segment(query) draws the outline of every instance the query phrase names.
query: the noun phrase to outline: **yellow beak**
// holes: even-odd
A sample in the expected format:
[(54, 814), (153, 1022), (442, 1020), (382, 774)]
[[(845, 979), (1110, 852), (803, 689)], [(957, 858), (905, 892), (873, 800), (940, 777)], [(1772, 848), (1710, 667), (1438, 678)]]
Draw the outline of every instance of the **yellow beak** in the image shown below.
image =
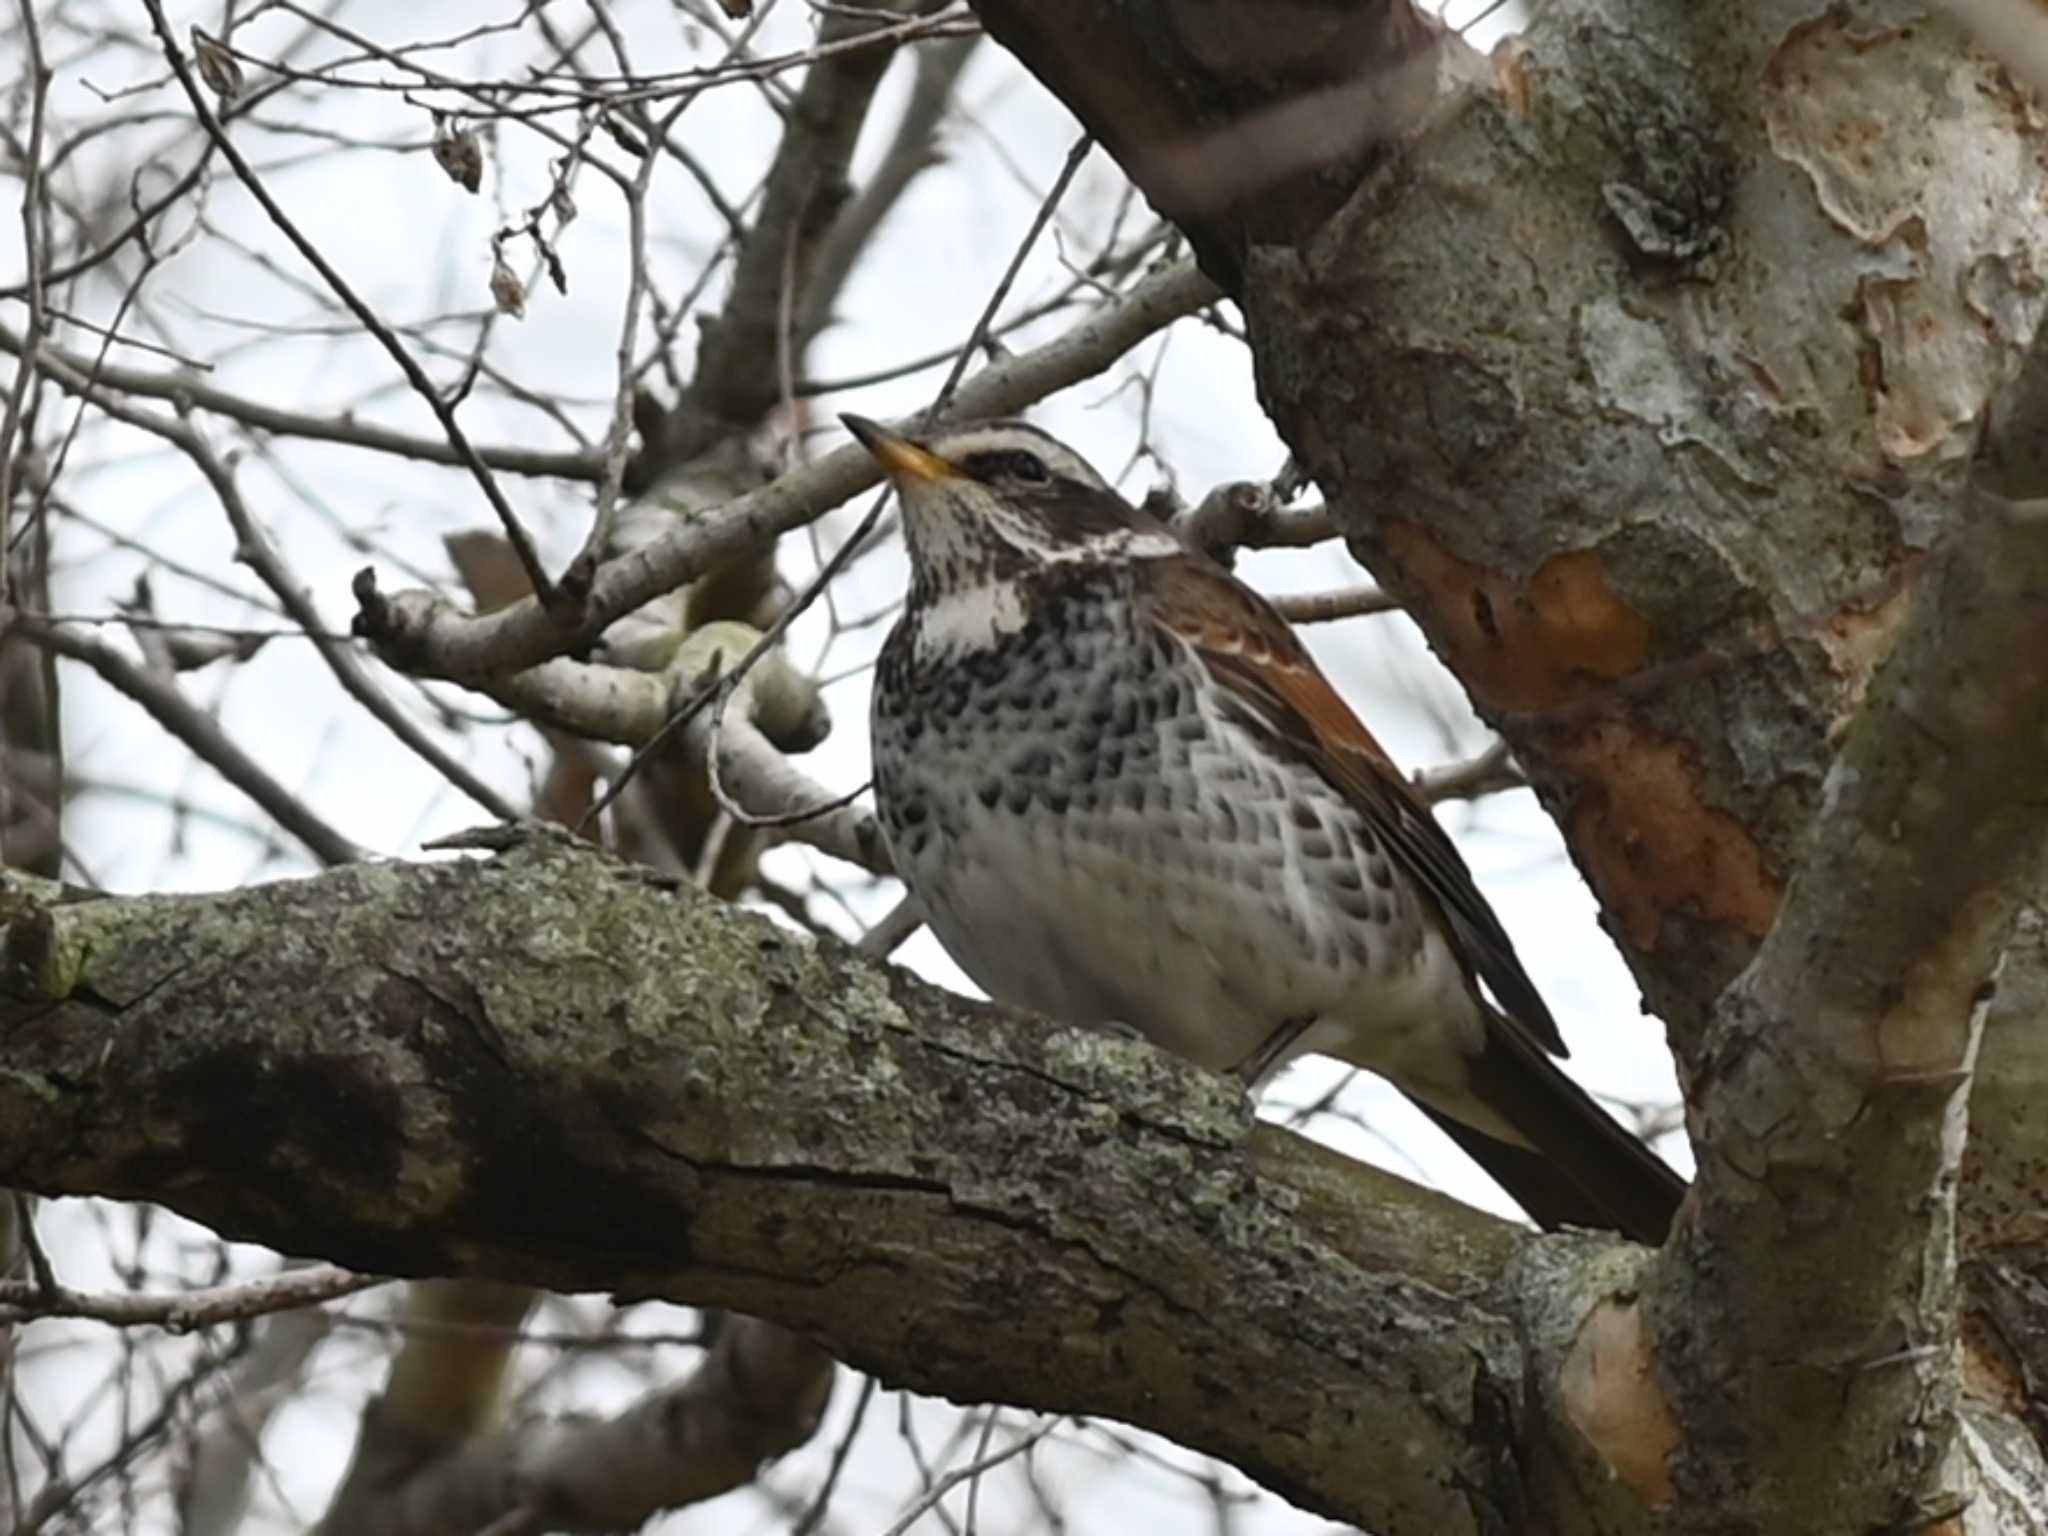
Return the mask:
[(841, 416), (843, 424), (891, 477), (899, 481), (932, 481), (961, 478), (963, 473), (950, 461), (931, 452), (911, 439), (892, 431), (871, 419), (848, 413)]

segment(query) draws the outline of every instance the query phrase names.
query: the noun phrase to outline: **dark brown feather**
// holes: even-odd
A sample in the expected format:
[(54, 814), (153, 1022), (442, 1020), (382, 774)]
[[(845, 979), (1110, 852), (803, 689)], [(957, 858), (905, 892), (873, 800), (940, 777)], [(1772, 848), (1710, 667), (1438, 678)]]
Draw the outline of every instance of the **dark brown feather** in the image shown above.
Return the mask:
[(1145, 562), (1136, 568), (1138, 603), (1149, 621), (1192, 646), (1216, 680), (1240, 702), (1250, 720), (1288, 751), (1309, 763), (1363, 814), (1437, 907), (1454, 950), (1467, 970), (1490, 988), (1509, 1025), (1526, 1030), (1530, 1043), (1557, 1056), (1568, 1055), (1554, 1020), (1451, 839), (1372, 735), (1344, 702), (1286, 623), (1265, 600), (1212, 561), (1193, 555)]

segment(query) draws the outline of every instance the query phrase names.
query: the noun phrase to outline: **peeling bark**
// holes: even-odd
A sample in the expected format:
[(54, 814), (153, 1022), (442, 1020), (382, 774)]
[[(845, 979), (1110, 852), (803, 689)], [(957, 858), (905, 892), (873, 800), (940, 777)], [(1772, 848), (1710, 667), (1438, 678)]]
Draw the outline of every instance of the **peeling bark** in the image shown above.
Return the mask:
[(2040, 315), (2048, 233), (2039, 130), (1997, 68), (1938, 27), (1886, 27), (1842, 11), (1718, 17), (1703, 37), (1696, 8), (1550, 5), (1512, 55), (1518, 94), (1471, 93), (1407, 160), (1304, 246), (1254, 251), (1245, 291), (1270, 406), (1322, 482), (1357, 551), (1411, 607), (1542, 789), (1650, 998), (1687, 1057), (1709, 1006), (1767, 930), (1833, 753), (1926, 549), (1949, 523), (1984, 406), (2016, 368)]
[[(1826, 807), (1770, 939), (1723, 1003), (1692, 1088), (1703, 1173), (1649, 1289), (1664, 1371), (1678, 1384), (1686, 1431), (1678, 1469), (1685, 1529), (1918, 1527), (1970, 1502), (1987, 1476), (1962, 1453), (1955, 1209), (1982, 1023), (2014, 920), (2048, 852), (2036, 785), (2048, 742), (2048, 503), (2007, 504), (1979, 495), (1964, 525), (1931, 560), (1906, 628), (1829, 778)], [(1826, 1426), (1830, 1473), (1814, 1476), (1810, 1426)]]
[[(1129, 6), (977, 0), (987, 26), (1076, 110), (1161, 208), (1175, 216), (1247, 315), (1263, 400), (1360, 557), (1408, 608), (1532, 775), (1682, 1058), (1689, 1056), (1714, 1000), (1768, 931), (1838, 740), (1892, 634), (1924, 553), (1949, 524), (1982, 413), (2017, 368), (2042, 312), (2048, 241), (2043, 119), (1997, 64), (1911, 4), (1702, 6), (1558, 0), (1488, 62), (1390, 5), (1295, 6), (1284, 29), (1262, 8), (1168, 0)], [(1188, 202), (1149, 146), (1300, 105), (1335, 77), (1380, 96), (1381, 116), (1351, 116), (1367, 147), (1321, 157), (1308, 181), (1275, 179), (1253, 201)], [(1425, 57), (1430, 93), (1401, 94)]]

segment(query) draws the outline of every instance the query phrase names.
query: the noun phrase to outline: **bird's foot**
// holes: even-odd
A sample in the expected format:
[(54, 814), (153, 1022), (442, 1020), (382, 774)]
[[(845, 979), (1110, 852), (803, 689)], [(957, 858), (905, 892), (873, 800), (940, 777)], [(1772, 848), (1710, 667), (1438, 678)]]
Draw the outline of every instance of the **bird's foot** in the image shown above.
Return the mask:
[(1249, 1056), (1234, 1071), (1248, 1094), (1255, 1094), (1259, 1087), (1290, 1058), (1297, 1043), (1316, 1021), (1315, 1015), (1283, 1020)]

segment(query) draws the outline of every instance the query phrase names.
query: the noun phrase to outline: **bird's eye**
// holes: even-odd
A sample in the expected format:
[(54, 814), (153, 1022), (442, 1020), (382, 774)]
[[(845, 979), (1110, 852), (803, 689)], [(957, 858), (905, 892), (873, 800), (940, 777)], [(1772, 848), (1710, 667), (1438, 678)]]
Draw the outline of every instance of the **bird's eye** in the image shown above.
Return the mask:
[(967, 457), (962, 466), (971, 476), (984, 482), (1002, 479), (1041, 484), (1050, 480), (1050, 472), (1042, 460), (1029, 451), (1019, 449), (980, 451)]

